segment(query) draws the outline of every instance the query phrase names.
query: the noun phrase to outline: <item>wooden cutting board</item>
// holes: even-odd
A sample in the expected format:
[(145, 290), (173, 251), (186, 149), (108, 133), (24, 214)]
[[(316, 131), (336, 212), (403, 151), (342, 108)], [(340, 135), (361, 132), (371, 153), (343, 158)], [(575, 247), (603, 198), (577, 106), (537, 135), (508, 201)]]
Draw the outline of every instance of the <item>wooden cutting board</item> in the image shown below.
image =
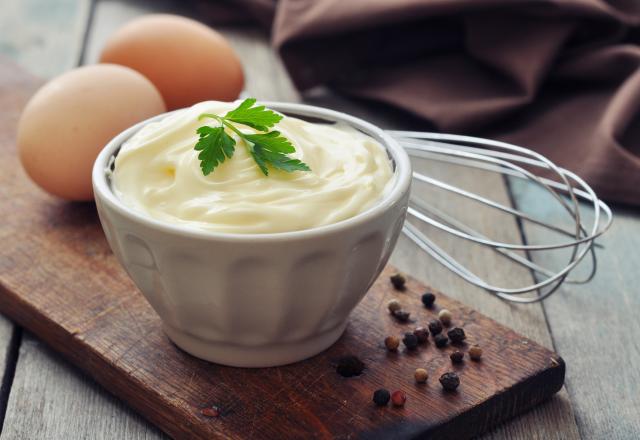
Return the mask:
[[(161, 331), (160, 321), (112, 255), (101, 230), (93, 203), (65, 203), (42, 192), (27, 179), (18, 162), (15, 145), (15, 128), (19, 112), (39, 82), (10, 66), (0, 64), (0, 291), (0, 311), (41, 338), (117, 396), (174, 438), (411, 438), (415, 436), (460, 439), (479, 434), (543, 401), (562, 388), (565, 370), (564, 362), (554, 353), (436, 291), (438, 305), (431, 311), (421, 306), (420, 295), (427, 287), (409, 279), (407, 292), (396, 292), (387, 280), (394, 268), (388, 267), (353, 314), (344, 336), (330, 349), (311, 359), (285, 367), (262, 369), (238, 369), (211, 364), (192, 357), (177, 349)], [(469, 343), (480, 343), (484, 351), (483, 361), (452, 366), (449, 356), (453, 348), (437, 349), (431, 341), (414, 353), (387, 353), (382, 342), (386, 335), (398, 335), (432, 319), (441, 307), (452, 311), (455, 325), (465, 328)], [(381, 387), (404, 390), (408, 397), (405, 408), (375, 407), (371, 401), (373, 391)], [(358, 355), (367, 365), (361, 377), (343, 378), (335, 372), (335, 360), (346, 354)], [(393, 297), (404, 303), (416, 322), (401, 324), (391, 319), (385, 305)], [(444, 392), (436, 379), (446, 371), (457, 371), (462, 382), (457, 392)], [(417, 367), (426, 368), (430, 375), (427, 385), (415, 385), (412, 374)], [(213, 406), (220, 408), (219, 417), (206, 417), (201, 410)]]

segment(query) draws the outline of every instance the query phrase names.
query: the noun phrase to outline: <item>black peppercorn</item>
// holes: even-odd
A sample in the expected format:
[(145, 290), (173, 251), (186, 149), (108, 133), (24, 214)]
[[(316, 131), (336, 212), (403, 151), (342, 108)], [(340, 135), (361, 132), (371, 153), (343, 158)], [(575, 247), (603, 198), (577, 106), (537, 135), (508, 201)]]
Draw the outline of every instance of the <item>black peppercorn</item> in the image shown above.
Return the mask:
[(442, 375), (439, 380), (441, 384), (444, 389), (449, 391), (453, 391), (457, 389), (460, 383), (459, 376), (453, 372), (449, 372)]
[(440, 333), (441, 333), (442, 329), (443, 329), (442, 324), (439, 320), (433, 320), (429, 322), (428, 327), (431, 334), (435, 336), (436, 335)]
[(417, 348), (418, 344), (418, 339), (415, 334), (411, 333), (405, 333), (404, 337), (403, 338), (403, 342), (407, 349), (410, 350), (414, 350)]
[(374, 392), (373, 397), (373, 402), (378, 406), (386, 406), (390, 400), (391, 396), (389, 391), (385, 389), (379, 389)]
[(429, 333), (427, 329), (423, 327), (417, 327), (413, 332), (416, 337), (417, 337), (418, 343), (424, 343), (428, 341), (428, 339)]
[(433, 305), (435, 301), (435, 296), (432, 292), (427, 292), (422, 295), (421, 299), (423, 304), (426, 308), (432, 308)]
[(358, 357), (351, 355), (345, 356), (339, 359), (336, 369), (337, 373), (344, 377), (349, 377), (356, 376), (361, 374), (364, 368), (364, 364)]
[(447, 334), (452, 343), (461, 343), (466, 337), (465, 333), (463, 329), (459, 327), (455, 327), (447, 332)]
[(434, 340), (436, 347), (441, 348), (445, 347), (446, 346), (448, 342), (448, 337), (443, 334), (439, 334), (434, 337)]
[(397, 310), (392, 313), (392, 316), (401, 322), (407, 322), (409, 321), (410, 313), (402, 310)]
[(405, 290), (406, 278), (400, 273), (396, 273), (390, 277), (390, 280), (395, 289), (401, 291)]
[(450, 358), (453, 364), (454, 363), (455, 364), (462, 363), (464, 358), (464, 353), (460, 351), (457, 350), (450, 354)]

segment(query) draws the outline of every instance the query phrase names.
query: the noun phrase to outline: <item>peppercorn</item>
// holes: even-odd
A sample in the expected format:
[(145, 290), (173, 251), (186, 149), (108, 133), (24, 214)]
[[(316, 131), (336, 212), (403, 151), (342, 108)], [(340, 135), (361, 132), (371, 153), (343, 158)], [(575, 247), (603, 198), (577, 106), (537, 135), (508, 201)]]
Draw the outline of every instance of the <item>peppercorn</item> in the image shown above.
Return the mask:
[(391, 398), (392, 404), (395, 406), (400, 407), (404, 406), (404, 405), (406, 401), (406, 395), (403, 391), (399, 390), (392, 392)]
[(427, 329), (423, 327), (417, 327), (413, 332), (416, 337), (418, 341), (418, 343), (424, 343), (428, 341), (428, 339), (429, 333)]
[(483, 351), (482, 350), (478, 345), (473, 345), (469, 350), (469, 356), (472, 360), (477, 361), (481, 359)]
[(424, 383), (427, 381), (428, 377), (428, 373), (425, 369), (419, 368), (415, 370), (414, 377), (417, 383)]
[(364, 368), (364, 364), (358, 357), (351, 355), (345, 356), (339, 359), (336, 370), (338, 374), (344, 377), (349, 377), (356, 376), (361, 374)]
[(385, 338), (384, 342), (387, 349), (387, 350), (392, 351), (397, 351), (400, 343), (400, 339), (394, 336), (389, 336)]
[(390, 300), (387, 305), (388, 309), (391, 313), (394, 313), (396, 311), (401, 310), (402, 307), (399, 301), (398, 301), (394, 299), (392, 300)]
[(400, 273), (396, 273), (390, 277), (390, 280), (395, 289), (401, 291), (405, 290), (406, 279), (404, 275)]
[(429, 330), (433, 336), (435, 336), (440, 333), (441, 333), (442, 329), (443, 329), (442, 324), (439, 320), (433, 320), (429, 322), (428, 326)]
[(402, 310), (396, 310), (396, 311), (391, 314), (399, 321), (402, 322), (407, 322), (409, 321), (410, 313)]
[(450, 311), (446, 309), (442, 309), (438, 314), (439, 319), (443, 325), (447, 326), (451, 324), (452, 316)]
[(432, 308), (433, 305), (435, 301), (435, 296), (432, 292), (427, 292), (422, 295), (421, 299), (423, 304), (426, 308)]
[(434, 340), (436, 347), (441, 348), (445, 347), (448, 343), (448, 339), (446, 335), (442, 334), (439, 334), (434, 337)]
[(385, 389), (377, 389), (373, 394), (373, 402), (378, 406), (386, 406), (390, 400), (391, 396), (389, 391)]
[(417, 348), (418, 344), (418, 339), (413, 333), (407, 332), (404, 336), (402, 341), (408, 350), (414, 350)]
[(219, 407), (215, 406), (211, 406), (201, 409), (201, 414), (207, 417), (219, 417), (220, 413)]
[(459, 377), (456, 373), (452, 372), (447, 372), (441, 376), (439, 380), (441, 384), (444, 389), (449, 391), (453, 391), (457, 389), (460, 383)]
[(453, 364), (454, 363), (455, 364), (462, 363), (464, 358), (464, 353), (458, 350), (457, 350), (450, 354), (450, 358)]
[(465, 333), (463, 329), (459, 327), (455, 327), (447, 332), (447, 334), (452, 343), (461, 343), (466, 337)]

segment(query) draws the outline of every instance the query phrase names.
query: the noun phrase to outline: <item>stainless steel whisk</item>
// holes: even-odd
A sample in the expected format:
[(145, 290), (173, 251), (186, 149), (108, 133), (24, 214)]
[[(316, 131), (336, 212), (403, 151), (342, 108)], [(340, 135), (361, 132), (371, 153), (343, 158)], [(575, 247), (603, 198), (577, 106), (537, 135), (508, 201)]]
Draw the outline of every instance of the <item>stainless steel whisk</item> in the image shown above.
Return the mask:
[[(413, 171), (413, 179), (466, 198), (570, 237), (561, 243), (538, 244), (511, 243), (495, 241), (459, 220), (438, 209), (412, 192), (408, 212), (409, 216), (462, 239), (488, 247), (534, 272), (538, 281), (526, 286), (515, 288), (495, 286), (484, 280), (454, 258), (409, 221), (405, 222), (402, 232), (418, 246), (450, 270), (467, 281), (505, 300), (520, 303), (530, 303), (543, 300), (556, 291), (562, 283), (586, 283), (594, 276), (597, 266), (594, 240), (606, 231), (612, 223), (612, 211), (579, 176), (554, 164), (542, 155), (528, 149), (502, 142), (467, 136), (424, 132), (388, 131), (407, 151), (411, 157), (421, 158), (480, 169), (533, 182), (546, 190), (572, 218), (575, 228), (567, 230), (534, 217), (526, 213), (421, 173)], [(571, 248), (571, 256), (565, 266), (558, 270), (549, 269), (533, 262), (529, 257), (529, 252), (557, 249)], [(569, 274), (584, 258), (587, 254), (591, 255), (592, 263), (590, 273), (583, 279), (568, 278)], [(586, 208), (579, 201), (587, 202), (593, 212), (592, 221), (587, 221), (581, 210)], [(551, 171), (557, 179), (539, 176), (530, 170)], [(537, 290), (538, 295), (524, 297), (520, 295)], [(513, 251), (526, 251), (526, 257), (517, 253)]]

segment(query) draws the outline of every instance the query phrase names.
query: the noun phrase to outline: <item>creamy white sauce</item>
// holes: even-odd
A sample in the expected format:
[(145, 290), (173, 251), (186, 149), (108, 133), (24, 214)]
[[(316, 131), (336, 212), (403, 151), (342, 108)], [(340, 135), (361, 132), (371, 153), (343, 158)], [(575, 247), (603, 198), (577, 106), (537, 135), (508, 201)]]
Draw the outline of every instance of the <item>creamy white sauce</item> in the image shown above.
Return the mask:
[[(302, 230), (335, 223), (352, 217), (366, 210), (380, 200), (391, 186), (393, 172), (386, 151), (378, 142), (349, 126), (311, 123), (287, 116), (274, 127), (292, 142), (297, 151), (291, 155), (310, 165), (311, 171), (285, 172), (271, 169), (268, 177), (263, 174), (247, 151), (244, 142), (229, 132), (236, 139), (235, 154), (206, 177), (202, 173), (194, 146), (198, 139), (196, 129), (203, 124), (217, 125), (210, 119), (198, 121), (200, 113), (224, 114), (238, 104), (208, 101), (174, 113), (157, 122), (148, 124), (124, 144), (117, 156), (111, 181), (114, 191), (124, 204), (151, 217), (165, 222), (218, 232), (247, 234), (272, 233)], [(253, 133), (253, 129), (238, 125), (242, 132)]]

